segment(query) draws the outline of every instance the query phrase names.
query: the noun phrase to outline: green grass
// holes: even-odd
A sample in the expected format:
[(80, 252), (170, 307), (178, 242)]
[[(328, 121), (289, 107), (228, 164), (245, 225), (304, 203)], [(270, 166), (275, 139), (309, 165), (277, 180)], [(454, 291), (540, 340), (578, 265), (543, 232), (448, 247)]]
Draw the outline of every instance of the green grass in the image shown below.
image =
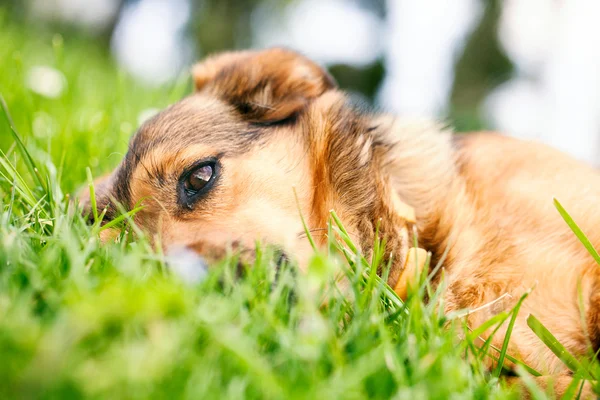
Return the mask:
[[(483, 366), (486, 358), (515, 361), (505, 349), (494, 349), (488, 341), (480, 348), (474, 344), (481, 333), (507, 323), (510, 331), (518, 306), (469, 331), (464, 325), (464, 313), (445, 317), (439, 310), (444, 307), (438, 292), (432, 292), (424, 276), (417, 291), (403, 304), (374, 272), (381, 262), (381, 243), (376, 243), (372, 261), (360, 256), (333, 212), (330, 230), (341, 239), (329, 245), (342, 251), (346, 259), (324, 253), (315, 255), (305, 274), (288, 264), (276, 280), (270, 248), (260, 248), (256, 262), (236, 278), (234, 254), (213, 267), (203, 282), (191, 285), (172, 275), (159, 254), (141, 235), (124, 237), (120, 243), (102, 245), (98, 240), (99, 225), (88, 226), (69, 202), (68, 194), (87, 184), (86, 168), (93, 177), (110, 170), (119, 162), (144, 110), (163, 107), (185, 95), (191, 85), (186, 78), (171, 87), (148, 89), (137, 84), (117, 69), (106, 54), (84, 38), (67, 38), (10, 25), (0, 13), (0, 89), (9, 113), (0, 114), (0, 355), (0, 398), (261, 398), (284, 399), (356, 398), (457, 399), (518, 398), (499, 382), (500, 367), (490, 372)], [(32, 66), (47, 65), (63, 73), (67, 88), (59, 98), (50, 99), (32, 92), (25, 83)], [(594, 373), (590, 365), (561, 353), (585, 378)], [(344, 292), (336, 285), (335, 276), (342, 271), (351, 285)], [(526, 378), (539, 373), (523, 365), (519, 369)], [(421, 301), (426, 292), (431, 301)], [(548, 333), (536, 326), (542, 336)]]

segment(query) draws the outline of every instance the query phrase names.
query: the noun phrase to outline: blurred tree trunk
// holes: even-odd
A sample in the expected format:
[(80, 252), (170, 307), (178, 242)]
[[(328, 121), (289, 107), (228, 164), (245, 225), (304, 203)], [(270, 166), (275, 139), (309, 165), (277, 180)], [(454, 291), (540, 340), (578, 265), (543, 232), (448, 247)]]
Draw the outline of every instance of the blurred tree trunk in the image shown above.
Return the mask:
[(120, 16), (125, 7), (128, 3), (132, 2), (132, 0), (117, 0), (117, 8), (113, 16), (113, 17), (100, 34), (100, 39), (105, 46), (109, 47), (113, 35)]
[(469, 37), (464, 49), (455, 66), (455, 74), (451, 97), (451, 117), (458, 130), (470, 130), (483, 128), (479, 113), (479, 107), (489, 92), (498, 85), (509, 79), (513, 70), (513, 66), (501, 47), (498, 38), (498, 27), (502, 4), (501, 0), (482, 0), (484, 7), (484, 13), (477, 27)]
[(194, 1), (193, 6), (191, 28), (194, 36), (204, 56), (205, 55), (227, 49), (245, 48), (251, 46), (251, 23), (252, 11), (262, 0), (205, 0), (203, 1)]

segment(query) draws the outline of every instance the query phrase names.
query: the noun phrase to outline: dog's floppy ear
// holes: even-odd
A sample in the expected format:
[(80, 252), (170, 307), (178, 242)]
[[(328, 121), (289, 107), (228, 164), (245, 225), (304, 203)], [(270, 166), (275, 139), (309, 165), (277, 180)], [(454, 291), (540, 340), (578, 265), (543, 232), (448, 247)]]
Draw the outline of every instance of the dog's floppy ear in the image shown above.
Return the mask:
[(294, 116), (312, 100), (318, 97), (328, 90), (336, 87), (335, 81), (327, 72), (315, 63), (295, 52), (285, 49), (276, 48), (262, 51), (251, 51), (220, 54), (207, 59), (193, 68), (193, 77), (196, 91), (210, 93), (233, 105), (247, 121), (262, 123), (276, 123)]

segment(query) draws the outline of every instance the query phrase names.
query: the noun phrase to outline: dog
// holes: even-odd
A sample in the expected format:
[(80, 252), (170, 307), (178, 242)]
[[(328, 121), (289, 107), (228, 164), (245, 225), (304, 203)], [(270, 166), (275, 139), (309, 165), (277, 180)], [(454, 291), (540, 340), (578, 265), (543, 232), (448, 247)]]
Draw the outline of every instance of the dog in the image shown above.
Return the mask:
[[(135, 222), (166, 249), (176, 247), (189, 249), (210, 261), (223, 256), (228, 246), (243, 250), (253, 248), (257, 239), (278, 246), (304, 266), (313, 251), (305, 235), (300, 215), (304, 216), (318, 246), (326, 245), (325, 229), (333, 208), (364, 254), (369, 255), (376, 233), (386, 240), (385, 255), (391, 266), (388, 282), (392, 288), (406, 287), (403, 273), (411, 254), (415, 232), (421, 248), (431, 254), (431, 265), (438, 263), (445, 251), (445, 312), (479, 308), (467, 316), (468, 326), (476, 328), (499, 312), (512, 308), (523, 294), (535, 287), (523, 304), (510, 339), (509, 353), (547, 375), (538, 379), (539, 383), (552, 382), (556, 393), (563, 393), (573, 379), (564, 365), (527, 326), (526, 316), (533, 313), (573, 355), (582, 356), (600, 349), (600, 269), (554, 208), (553, 198), (559, 199), (596, 246), (600, 246), (600, 175), (594, 169), (542, 144), (517, 140), (489, 132), (454, 135), (446, 126), (434, 122), (410, 120), (359, 108), (322, 67), (289, 49), (275, 49), (224, 53), (210, 57), (193, 68), (194, 93), (145, 122), (131, 140), (125, 158), (112, 174), (96, 183), (98, 209), (107, 209), (106, 220), (116, 217), (119, 205), (130, 209), (142, 203), (143, 209), (134, 215)], [(492, 340), (492, 344), (501, 348), (507, 323)]]

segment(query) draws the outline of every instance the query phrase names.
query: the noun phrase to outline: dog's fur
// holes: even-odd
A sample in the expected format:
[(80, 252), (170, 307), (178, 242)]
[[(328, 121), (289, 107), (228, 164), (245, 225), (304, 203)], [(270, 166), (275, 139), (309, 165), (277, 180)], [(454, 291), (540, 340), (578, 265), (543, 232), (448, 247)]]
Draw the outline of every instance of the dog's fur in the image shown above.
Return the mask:
[[(146, 207), (135, 216), (136, 222), (159, 240), (163, 247), (186, 246), (206, 257), (219, 257), (228, 245), (251, 249), (256, 239), (279, 245), (303, 264), (312, 251), (303, 233), (299, 210), (322, 245), (329, 212), (333, 208), (367, 255), (377, 229), (387, 240), (387, 256), (394, 260), (389, 282), (393, 287), (398, 281), (411, 239), (401, 207), (403, 202), (415, 208), (419, 244), (432, 253), (433, 266), (447, 247), (445, 303), (447, 312), (480, 307), (508, 293), (502, 300), (469, 315), (468, 324), (475, 328), (494, 315), (513, 306), (525, 291), (534, 288), (522, 307), (511, 338), (509, 353), (548, 375), (554, 375), (556, 391), (564, 390), (570, 379), (564, 366), (526, 325), (526, 315), (534, 313), (571, 353), (580, 356), (600, 347), (600, 269), (554, 209), (553, 196), (560, 200), (596, 246), (600, 246), (600, 213), (595, 208), (600, 199), (600, 177), (595, 170), (541, 144), (520, 141), (485, 132), (454, 137), (445, 127), (432, 122), (407, 120), (360, 110), (336, 86), (332, 78), (316, 64), (290, 50), (274, 49), (264, 51), (227, 53), (209, 58), (193, 70), (196, 92), (147, 121), (131, 141), (128, 154), (112, 175), (97, 186), (99, 207), (109, 206), (108, 219), (115, 210), (115, 201), (129, 208), (141, 201)], [(218, 160), (221, 169), (212, 189), (193, 205), (180, 202), (177, 189), (183, 172), (207, 156)], [(494, 336), (492, 344), (502, 347), (503, 333)]]

